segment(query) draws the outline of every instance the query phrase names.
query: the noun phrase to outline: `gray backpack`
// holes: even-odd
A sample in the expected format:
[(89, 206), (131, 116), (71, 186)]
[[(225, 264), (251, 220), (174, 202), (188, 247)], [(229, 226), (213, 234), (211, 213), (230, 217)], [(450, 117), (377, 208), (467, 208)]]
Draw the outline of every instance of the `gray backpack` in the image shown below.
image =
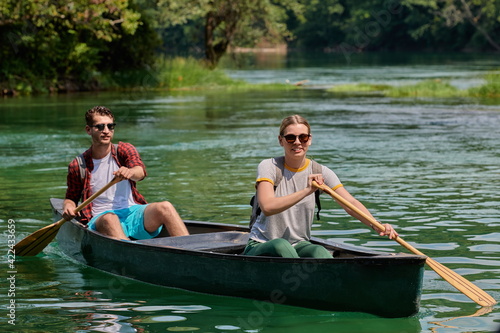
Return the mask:
[[(284, 156), (273, 159), (276, 161), (276, 179), (274, 183), (274, 187), (275, 191), (281, 181), (283, 177), (284, 167)], [(249, 225), (250, 229), (251, 229), (256, 220), (261, 213), (261, 209), (259, 205), (255, 194), (250, 200), (250, 204), (252, 207), (252, 212)], [(322, 165), (311, 159), (312, 166), (312, 170), (313, 174), (318, 174), (322, 173)], [(318, 209), (317, 214), (317, 220), (321, 219), (319, 213), (321, 209), (321, 205), (319, 197), (320, 191), (318, 190), (314, 192), (315, 194), (315, 202)]]

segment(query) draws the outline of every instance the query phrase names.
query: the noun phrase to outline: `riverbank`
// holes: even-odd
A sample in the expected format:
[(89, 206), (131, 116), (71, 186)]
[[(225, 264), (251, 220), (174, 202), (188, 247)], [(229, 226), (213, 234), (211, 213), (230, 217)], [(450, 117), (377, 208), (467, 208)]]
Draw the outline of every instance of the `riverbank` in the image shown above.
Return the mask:
[(134, 71), (111, 73), (91, 73), (85, 82), (76, 82), (70, 78), (65, 79), (58, 82), (48, 82), (42, 78), (13, 78), (8, 82), (0, 82), (0, 91), (2, 96), (10, 96), (44, 94), (65, 93), (89, 91), (150, 90), (212, 90), (216, 89), (245, 90), (252, 90), (293, 89), (295, 84), (250, 84), (242, 80), (231, 79), (222, 69), (208, 69), (200, 60), (193, 58), (175, 58), (159, 57), (152, 68)]
[(369, 84), (365, 83), (337, 85), (328, 89), (329, 92), (345, 94), (369, 94), (380, 95), (388, 97), (431, 97), (450, 98), (469, 97), (496, 98), (500, 97), (500, 72), (496, 72), (485, 75), (484, 79), (485, 83), (479, 86), (466, 89), (460, 89), (452, 85), (446, 80), (437, 79), (431, 80), (425, 80), (414, 84), (394, 86), (379, 84)]
[[(87, 91), (109, 91), (136, 90), (140, 91), (217, 90), (231, 91), (240, 90), (284, 90), (295, 89), (300, 86), (312, 87), (313, 83), (306, 79), (297, 81), (286, 80), (282, 83), (250, 83), (244, 80), (232, 78), (222, 69), (208, 69), (201, 60), (193, 58), (175, 58), (159, 57), (153, 68), (137, 71), (110, 73), (92, 73), (86, 82), (76, 82), (69, 78), (60, 82), (47, 82), (42, 79), (14, 79), (10, 82), (0, 83), (0, 95), (7, 97), (24, 95), (69, 93)], [(449, 98), (475, 97), (484, 98), (500, 98), (500, 72), (495, 71), (487, 74), (482, 78), (483, 84), (477, 86), (461, 89), (453, 85), (446, 79), (425, 79), (413, 84), (399, 85), (362, 83), (350, 84), (339, 84), (322, 88), (329, 92), (344, 95), (368, 95), (395, 97), (426, 97)]]

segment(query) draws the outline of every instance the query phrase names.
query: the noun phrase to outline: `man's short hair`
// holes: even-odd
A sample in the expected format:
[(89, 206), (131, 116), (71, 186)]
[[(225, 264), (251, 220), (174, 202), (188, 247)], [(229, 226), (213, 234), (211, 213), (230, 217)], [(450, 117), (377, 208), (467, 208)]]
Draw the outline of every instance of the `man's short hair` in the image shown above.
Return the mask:
[(103, 106), (95, 106), (87, 111), (85, 115), (86, 125), (90, 126), (94, 125), (94, 118), (93, 120), (94, 115), (106, 116), (110, 117), (114, 122), (115, 118), (111, 110)]

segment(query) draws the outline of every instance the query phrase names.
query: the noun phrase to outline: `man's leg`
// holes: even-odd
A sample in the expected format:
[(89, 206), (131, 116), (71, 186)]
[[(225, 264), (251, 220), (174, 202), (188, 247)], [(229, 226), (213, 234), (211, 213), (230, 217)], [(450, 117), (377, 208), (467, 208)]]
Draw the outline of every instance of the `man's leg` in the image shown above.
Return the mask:
[(149, 204), (144, 212), (144, 227), (148, 232), (152, 233), (156, 231), (159, 227), (163, 225), (167, 230), (170, 236), (179, 236), (190, 235), (184, 223), (174, 207), (171, 203), (167, 201), (162, 202), (154, 203)]
[(119, 239), (129, 239), (124, 233), (124, 232), (119, 219), (117, 215), (112, 213), (107, 213), (98, 217), (95, 222), (95, 227), (96, 231), (107, 236)]

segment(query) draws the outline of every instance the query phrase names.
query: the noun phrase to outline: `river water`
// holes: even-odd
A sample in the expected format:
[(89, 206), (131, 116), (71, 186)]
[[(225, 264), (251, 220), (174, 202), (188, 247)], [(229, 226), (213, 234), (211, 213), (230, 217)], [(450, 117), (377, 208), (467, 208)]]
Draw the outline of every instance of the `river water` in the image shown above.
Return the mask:
[[(333, 169), (350, 192), (365, 204), (379, 220), (393, 224), (406, 241), (476, 284), (498, 300), (500, 296), (500, 221), (498, 193), (500, 170), (500, 101), (492, 99), (387, 98), (376, 96), (343, 96), (326, 92), (324, 88), (338, 83), (365, 82), (400, 84), (426, 79), (445, 79), (462, 88), (480, 84), (484, 73), (500, 67), (495, 57), (472, 55), (456, 57), (412, 56), (392, 57), (378, 56), (348, 59), (324, 56), (311, 59), (263, 56), (243, 58), (244, 70), (227, 64), (227, 71), (233, 77), (259, 83), (309, 80), (303, 89), (295, 91), (209, 92), (145, 92), (99, 93), (9, 98), (0, 102), (0, 206), (1, 238), (0, 325), (2, 331), (31, 332), (160, 332), (169, 331), (214, 332), (490, 332), (500, 328), (500, 307), (481, 308), (451, 286), (430, 269), (426, 269), (420, 312), (412, 318), (386, 319), (359, 313), (336, 313), (270, 304), (243, 299), (213, 296), (154, 286), (110, 275), (71, 261), (60, 252), (56, 242), (51, 243), (38, 257), (9, 259), (7, 255), (9, 232), (13, 227), (17, 241), (53, 221), (48, 198), (64, 196), (66, 168), (71, 159), (91, 144), (84, 130), (83, 112), (95, 105), (107, 105), (117, 116), (116, 140), (131, 142), (138, 148), (147, 166), (148, 176), (138, 187), (149, 201), (171, 200), (183, 218), (226, 223), (247, 224), (250, 211), (248, 203), (253, 193), (256, 166), (262, 159), (282, 154), (282, 149), (276, 141), (281, 118), (291, 114), (302, 114), (312, 125), (313, 143), (310, 149), (311, 157)], [(398, 243), (378, 236), (347, 215), (328, 196), (323, 197), (322, 219), (313, 225), (313, 234), (326, 239), (391, 252), (406, 252)], [(15, 312), (8, 308), (13, 301), (16, 305)]]

